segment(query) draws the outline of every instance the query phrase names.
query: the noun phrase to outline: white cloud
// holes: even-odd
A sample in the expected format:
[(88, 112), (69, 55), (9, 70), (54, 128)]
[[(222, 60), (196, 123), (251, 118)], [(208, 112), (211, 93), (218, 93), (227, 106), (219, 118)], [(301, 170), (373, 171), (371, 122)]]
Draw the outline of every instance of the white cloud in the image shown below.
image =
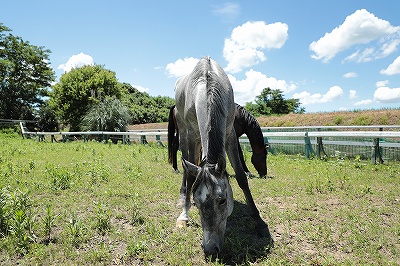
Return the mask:
[(168, 74), (168, 76), (173, 77), (180, 77), (190, 73), (194, 68), (198, 62), (200, 60), (199, 59), (191, 57), (189, 58), (179, 59), (173, 63), (171, 63), (167, 64), (166, 68), (165, 68)]
[(367, 100), (364, 100), (354, 103), (354, 106), (358, 106), (371, 104), (373, 101), (374, 100), (369, 99), (365, 99)]
[(223, 51), (224, 58), (227, 60), (228, 64), (225, 70), (229, 72), (234, 73), (241, 71), (243, 68), (252, 66), (266, 60), (266, 57), (263, 51), (274, 48), (282, 48), (288, 37), (288, 25), (284, 23), (278, 22), (270, 24), (267, 24), (263, 21), (256, 21), (254, 22), (247, 22), (233, 29), (230, 37), (225, 40)]
[(231, 21), (238, 17), (240, 13), (240, 7), (238, 4), (232, 3), (226, 3), (224, 4), (213, 7), (215, 8), (212, 11), (213, 14), (221, 17), (226, 21)]
[(65, 64), (60, 64), (57, 69), (61, 69), (65, 71), (63, 72), (68, 72), (72, 69), (81, 67), (85, 65), (93, 65), (94, 63), (93, 58), (89, 55), (85, 54), (81, 52), (82, 53), (80, 53), (76, 55), (72, 55)]
[(295, 93), (292, 97), (300, 100), (301, 104), (305, 105), (323, 103), (331, 102), (339, 98), (343, 95), (343, 90), (338, 86), (332, 86), (327, 93), (323, 94), (323, 95), (318, 93), (314, 94), (310, 94), (309, 92), (305, 91), (299, 93)]
[(362, 52), (359, 51), (361, 50), (358, 50), (354, 53), (343, 60), (344, 62), (349, 61), (354, 61), (359, 63), (368, 62), (374, 60), (375, 56), (374, 58), (375, 49), (373, 48), (367, 48)]
[(254, 101), (255, 97), (261, 94), (262, 90), (268, 87), (274, 90), (279, 89), (285, 93), (290, 92), (296, 89), (296, 84), (289, 84), (284, 80), (279, 80), (273, 77), (268, 77), (262, 73), (254, 70), (250, 70), (245, 73), (246, 78), (242, 80), (236, 79), (233, 75), (229, 74), (228, 75), (234, 91), (235, 95), (235, 102), (242, 105), (248, 102)]
[(357, 92), (354, 90), (350, 90), (349, 93), (349, 97), (350, 99), (354, 99), (357, 98)]
[[(329, 33), (327, 33), (317, 41), (312, 42), (309, 47), (315, 54), (310, 57), (318, 60), (320, 59), (327, 62), (337, 54), (349, 48), (354, 45), (361, 44), (365, 44), (382, 37), (386, 37), (386, 39), (380, 44), (382, 53), (386, 53), (392, 51), (398, 43), (395, 42), (390, 45), (386, 43), (389, 35), (395, 34), (400, 31), (400, 27), (393, 27), (388, 21), (378, 18), (373, 14), (364, 9), (361, 9), (350, 15), (346, 18), (342, 25), (334, 29)], [(370, 60), (370, 56), (374, 52), (373, 48), (368, 48), (361, 52), (358, 51), (345, 59), (347, 60), (364, 62), (366, 60)]]
[(358, 74), (354, 72), (349, 72), (345, 74), (342, 76), (345, 78), (354, 78), (358, 76)]
[(386, 87), (389, 83), (389, 81), (387, 80), (383, 80), (385, 81), (379, 81), (375, 83), (377, 84), (375, 84), (377, 88), (382, 87)]
[(380, 88), (377, 88), (374, 94), (374, 99), (377, 101), (384, 103), (393, 103), (400, 102), (400, 88), (378, 87)]
[(138, 91), (143, 92), (148, 92), (149, 90), (149, 88), (145, 88), (141, 86), (137, 85), (132, 85), (132, 87), (136, 88)]
[(400, 74), (400, 56), (396, 58), (387, 68), (380, 71), (381, 74), (390, 75)]
[(379, 57), (385, 57), (390, 54), (397, 50), (397, 47), (400, 43), (400, 39), (396, 39), (386, 43), (385, 42), (381, 48), (381, 56)]

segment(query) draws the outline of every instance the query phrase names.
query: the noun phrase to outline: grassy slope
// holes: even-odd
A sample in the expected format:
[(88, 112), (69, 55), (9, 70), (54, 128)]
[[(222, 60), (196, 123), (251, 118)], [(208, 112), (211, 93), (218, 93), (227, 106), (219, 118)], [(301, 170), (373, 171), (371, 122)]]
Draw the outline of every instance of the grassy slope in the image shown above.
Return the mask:
[(348, 126), (383, 125), (400, 125), (400, 109), (397, 110), (373, 110), (363, 111), (341, 112), (298, 114), (292, 114), (277, 116), (260, 117), (258, 120), (261, 126), (266, 127), (293, 126), (334, 126), (332, 125)]
[[(400, 125), (400, 109), (393, 109), (389, 110), (374, 110), (360, 111), (338, 112), (315, 113), (297, 114), (292, 114), (277, 116), (266, 116), (258, 117), (257, 119), (262, 127), (296, 126), (334, 126), (338, 125), (343, 126), (351, 126), (380, 125)], [(133, 125), (129, 128), (133, 130), (156, 129), (167, 129), (167, 123), (154, 123), (152, 124)]]

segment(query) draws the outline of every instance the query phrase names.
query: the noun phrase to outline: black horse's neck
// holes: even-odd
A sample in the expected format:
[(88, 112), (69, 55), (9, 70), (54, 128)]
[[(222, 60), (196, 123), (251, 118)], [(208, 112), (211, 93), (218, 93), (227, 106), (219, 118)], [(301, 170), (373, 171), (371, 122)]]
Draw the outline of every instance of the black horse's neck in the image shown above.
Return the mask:
[(236, 104), (235, 121), (235, 130), (238, 138), (245, 133), (249, 141), (251, 146), (254, 153), (264, 150), (264, 140), (261, 129), (257, 120), (247, 111), (240, 105)]

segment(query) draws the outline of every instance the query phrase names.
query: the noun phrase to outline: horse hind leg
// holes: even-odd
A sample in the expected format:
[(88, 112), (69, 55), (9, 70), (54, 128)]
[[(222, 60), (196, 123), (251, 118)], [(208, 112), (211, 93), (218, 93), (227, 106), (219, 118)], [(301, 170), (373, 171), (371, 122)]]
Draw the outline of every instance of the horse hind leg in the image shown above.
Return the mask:
[(271, 237), (268, 226), (262, 219), (256, 206), (251, 193), (250, 190), (246, 174), (244, 170), (241, 162), (239, 157), (238, 143), (235, 138), (235, 134), (231, 134), (227, 142), (228, 146), (226, 150), (228, 157), (235, 172), (237, 182), (239, 186), (242, 190), (244, 194), (247, 204), (250, 209), (250, 214), (256, 223), (256, 227), (258, 234), (264, 237), (271, 239)]

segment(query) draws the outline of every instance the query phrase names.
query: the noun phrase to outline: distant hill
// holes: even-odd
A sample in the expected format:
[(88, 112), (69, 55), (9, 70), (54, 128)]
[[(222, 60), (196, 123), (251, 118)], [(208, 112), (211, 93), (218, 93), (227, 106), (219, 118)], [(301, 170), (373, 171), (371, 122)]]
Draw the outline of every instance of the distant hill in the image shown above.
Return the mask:
[[(276, 116), (263, 116), (257, 118), (261, 127), (297, 126), (354, 126), (377, 125), (400, 125), (400, 109), (389, 109), (385, 110), (361, 110), (357, 111), (335, 112), (308, 113), (304, 114), (291, 114)], [(151, 123), (147, 124), (132, 125), (128, 128), (131, 130), (162, 129), (167, 129), (167, 123)]]

